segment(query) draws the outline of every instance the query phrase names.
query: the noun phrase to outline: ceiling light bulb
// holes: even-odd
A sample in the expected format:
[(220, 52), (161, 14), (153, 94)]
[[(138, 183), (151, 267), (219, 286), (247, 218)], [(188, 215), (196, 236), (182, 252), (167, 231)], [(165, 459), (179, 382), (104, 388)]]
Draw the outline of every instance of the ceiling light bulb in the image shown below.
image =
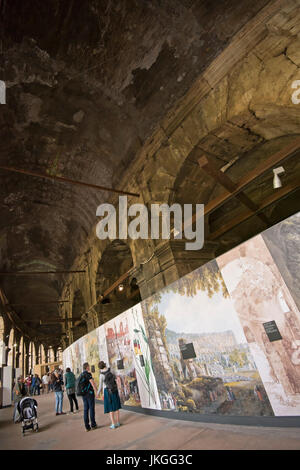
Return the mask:
[(121, 291), (125, 290), (124, 289), (124, 285), (122, 284), (121, 284), (118, 286), (118, 290)]
[(273, 188), (276, 189), (282, 187), (282, 184), (280, 179), (278, 175), (284, 173), (285, 171), (283, 167), (279, 167), (275, 169), (273, 169), (274, 176), (273, 181)]
[(273, 188), (276, 189), (282, 187), (282, 184), (280, 179), (278, 175), (275, 174), (273, 180)]

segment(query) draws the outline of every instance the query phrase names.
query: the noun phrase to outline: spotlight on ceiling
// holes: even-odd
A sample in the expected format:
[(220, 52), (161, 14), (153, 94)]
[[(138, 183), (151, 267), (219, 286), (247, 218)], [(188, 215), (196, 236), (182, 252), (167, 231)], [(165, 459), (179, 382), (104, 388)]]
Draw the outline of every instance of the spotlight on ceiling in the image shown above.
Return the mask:
[(122, 284), (121, 283), (118, 287), (118, 291), (121, 292), (124, 290), (124, 285)]
[(283, 167), (282, 166), (275, 169), (273, 169), (274, 176), (273, 181), (273, 188), (276, 189), (281, 187), (282, 185), (281, 180), (278, 175), (284, 173), (285, 171)]

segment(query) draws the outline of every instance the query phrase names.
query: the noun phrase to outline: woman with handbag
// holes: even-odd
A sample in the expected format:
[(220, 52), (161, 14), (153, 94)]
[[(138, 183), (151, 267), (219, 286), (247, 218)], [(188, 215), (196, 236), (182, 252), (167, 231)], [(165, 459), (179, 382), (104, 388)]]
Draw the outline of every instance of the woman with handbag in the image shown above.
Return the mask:
[[(79, 411), (77, 399), (75, 393), (75, 384), (76, 380), (75, 376), (73, 372), (71, 372), (70, 368), (67, 368), (66, 371), (65, 378), (64, 376), (65, 382), (65, 387), (70, 404), (70, 413), (76, 413)], [(73, 411), (73, 402), (75, 403), (76, 411)]]

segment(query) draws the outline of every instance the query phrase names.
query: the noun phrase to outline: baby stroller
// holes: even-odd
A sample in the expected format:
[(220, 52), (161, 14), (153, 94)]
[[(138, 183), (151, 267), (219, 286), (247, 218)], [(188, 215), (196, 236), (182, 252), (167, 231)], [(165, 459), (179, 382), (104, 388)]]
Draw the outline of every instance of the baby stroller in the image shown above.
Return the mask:
[(38, 407), (37, 401), (30, 397), (23, 397), (20, 401), (17, 406), (18, 411), (20, 415), (20, 420), (22, 424), (22, 428), (23, 436), (25, 435), (25, 431), (31, 429), (36, 432), (38, 432), (37, 405)]

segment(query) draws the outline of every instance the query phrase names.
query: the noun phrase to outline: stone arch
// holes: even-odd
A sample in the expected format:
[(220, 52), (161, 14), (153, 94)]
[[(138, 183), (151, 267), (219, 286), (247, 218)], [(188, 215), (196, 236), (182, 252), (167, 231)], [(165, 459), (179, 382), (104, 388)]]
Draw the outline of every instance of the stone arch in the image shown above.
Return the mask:
[(98, 302), (95, 309), (97, 311), (99, 323), (102, 323), (115, 316), (141, 300), (140, 290), (133, 273), (120, 282), (119, 285), (116, 284), (113, 290), (101, 300), (101, 298), (107, 289), (114, 285), (122, 276), (133, 268), (133, 257), (130, 244), (126, 243), (122, 240), (117, 239), (112, 241), (108, 244), (103, 252), (98, 264), (96, 275), (95, 286), (96, 294)]
[[(101, 258), (98, 263), (95, 286), (96, 286), (96, 295), (98, 299), (104, 292), (108, 288), (133, 266), (133, 260), (131, 250), (128, 245), (128, 244), (121, 240), (113, 240), (106, 248), (102, 254)], [(124, 298), (124, 294), (129, 295), (128, 290), (119, 291), (117, 287), (108, 297), (106, 300), (113, 301), (121, 300)], [(128, 288), (128, 282), (124, 281), (122, 284)]]
[(14, 367), (15, 365), (15, 349), (14, 345), (15, 337), (15, 330), (12, 328), (11, 328), (8, 339), (7, 352), (7, 365), (10, 366)]
[(56, 358), (58, 362), (61, 362), (62, 360), (62, 349), (63, 348), (59, 347), (58, 346), (57, 353), (56, 352), (57, 356)]
[(72, 307), (72, 331), (73, 341), (75, 341), (87, 333), (87, 327), (85, 321), (84, 323), (81, 317), (86, 313), (86, 308), (84, 298), (80, 289), (77, 289), (74, 294), (73, 298)]
[(40, 350), (41, 364), (43, 364), (47, 363), (47, 357), (45, 347), (43, 344), (40, 344)]
[[(292, 85), (300, 76), (299, 68), (300, 62), (296, 52), (299, 48), (299, 40), (297, 36), (285, 35), (283, 31), (276, 31), (271, 33), (262, 41), (243, 59), (230, 69), (223, 63), (224, 75), (217, 76), (213, 67), (209, 68), (197, 81), (175, 112), (162, 123), (162, 128), (156, 142), (150, 147), (141, 175), (146, 203), (173, 201), (176, 179), (187, 159), (195, 158), (200, 151), (210, 153), (222, 162), (223, 154), (238, 156), (248, 151), (260, 143), (288, 135), (295, 135), (299, 133), (300, 121), (300, 106), (292, 102)], [(203, 84), (205, 80), (212, 86), (204, 89)], [(270, 43), (276, 44), (273, 50), (269, 48)], [(274, 34), (278, 36), (277, 41), (274, 43)], [(228, 161), (224, 159), (224, 165)]]
[(30, 373), (34, 373), (33, 372), (35, 364), (35, 349), (34, 342), (32, 341), (30, 342), (29, 343), (29, 365)]
[(19, 342), (19, 359), (18, 357), (19, 369), (20, 367), (22, 371), (22, 375), (24, 376), (25, 370), (25, 366), (24, 362), (25, 356), (24, 348), (25, 350), (24, 342), (24, 338), (22, 335)]
[(4, 339), (5, 333), (5, 326), (4, 321), (2, 316), (0, 314), (0, 365), (1, 367), (4, 363), (5, 365), (5, 337)]
[(48, 361), (49, 363), (53, 363), (55, 360), (53, 347), (51, 346), (49, 346), (48, 353)]

